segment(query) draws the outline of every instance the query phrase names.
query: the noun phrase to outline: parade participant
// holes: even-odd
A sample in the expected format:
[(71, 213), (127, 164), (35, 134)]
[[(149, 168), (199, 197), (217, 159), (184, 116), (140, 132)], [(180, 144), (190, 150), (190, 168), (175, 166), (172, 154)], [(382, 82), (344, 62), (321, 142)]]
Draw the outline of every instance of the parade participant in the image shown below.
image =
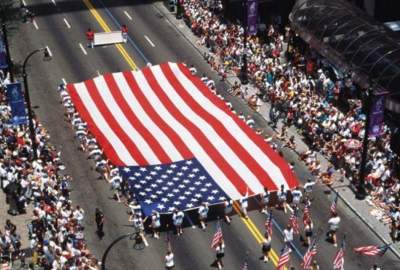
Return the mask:
[(293, 240), (293, 229), (290, 225), (286, 225), (288, 226), (284, 229), (283, 233), (284, 237), (284, 242), (285, 246), (290, 246), (290, 244)]
[(269, 192), (267, 187), (264, 187), (264, 191), (265, 192), (261, 193), (261, 201), (262, 207), (261, 212), (265, 214), (268, 214), (268, 206), (270, 198), (270, 192)]
[(224, 217), (225, 221), (229, 224), (231, 223), (231, 219), (229, 215), (231, 214), (233, 207), (232, 209), (233, 203), (233, 201), (231, 200), (229, 200), (225, 198), (223, 202), (224, 212)]
[(312, 218), (308, 218), (305, 222), (304, 232), (305, 236), (304, 241), (304, 246), (308, 247), (309, 246), (311, 242), (311, 238), (313, 235), (313, 223), (311, 219)]
[(247, 210), (248, 206), (248, 190), (245, 195), (246, 196), (244, 196), (240, 198), (241, 212), (242, 210), (243, 215), (247, 220), (248, 216)]
[(207, 202), (203, 202), (199, 208), (198, 211), (199, 219), (202, 230), (205, 230), (206, 228), (206, 222), (208, 214), (209, 209), (208, 204)]
[(146, 238), (145, 239), (144, 230), (144, 222), (146, 221), (147, 217), (143, 220), (141, 216), (139, 215), (134, 214), (130, 216), (129, 221), (132, 222), (136, 235), (139, 236), (145, 245), (145, 246), (149, 246), (149, 245)]
[(264, 260), (262, 261), (265, 262), (265, 263), (269, 261), (269, 253), (271, 249), (271, 245), (272, 239), (268, 232), (269, 231), (266, 231), (264, 236), (264, 240), (263, 240), (261, 248), (262, 250), (262, 257), (261, 255), (260, 260)]
[(95, 220), (97, 228), (97, 233), (100, 239), (104, 236), (103, 225), (104, 227), (104, 220), (105, 220), (103, 212), (98, 208), (96, 208), (95, 213)]
[(314, 186), (316, 182), (314, 180), (313, 182), (311, 178), (308, 178), (306, 183), (305, 183), (303, 187), (304, 189), (304, 195), (305, 199), (307, 199), (312, 200), (312, 196), (313, 186)]
[(196, 75), (197, 73), (197, 69), (193, 66), (195, 65), (191, 65), (189, 69), (189, 71), (190, 71), (192, 75)]
[(328, 239), (331, 240), (335, 247), (337, 246), (337, 240), (336, 233), (339, 227), (340, 222), (341, 220), (337, 213), (335, 212), (333, 212), (331, 217), (328, 221), (329, 228), (328, 235)]
[(219, 270), (223, 268), (223, 264), (222, 259), (224, 256), (225, 246), (224, 241), (225, 240), (221, 239), (216, 247), (216, 264)]
[(94, 48), (94, 32), (90, 29), (92, 28), (88, 28), (87, 33), (86, 31), (86, 36), (89, 43), (88, 45), (90, 48)]
[(278, 198), (278, 206), (279, 208), (283, 208), (284, 212), (287, 213), (287, 193), (285, 189), (284, 185), (281, 185), (281, 187), (277, 194)]
[(175, 209), (172, 215), (173, 223), (176, 229), (177, 234), (178, 236), (182, 234), (183, 234), (182, 224), (183, 222), (184, 214), (181, 210)]
[(126, 44), (128, 37), (128, 27), (124, 24), (123, 26), (122, 24), (121, 31), (123, 40)]
[(299, 205), (301, 201), (302, 197), (302, 193), (299, 187), (297, 187), (291, 192), (292, 194), (292, 207), (294, 208), (298, 208)]
[(160, 215), (156, 210), (154, 210), (152, 211), (151, 220), (151, 227), (153, 235), (154, 238), (158, 239), (160, 235), (160, 233), (159, 231), (161, 226)]
[(168, 250), (165, 256), (165, 260), (164, 258), (165, 264), (165, 269), (169, 270), (174, 269), (175, 266), (174, 261), (174, 255), (171, 250)]

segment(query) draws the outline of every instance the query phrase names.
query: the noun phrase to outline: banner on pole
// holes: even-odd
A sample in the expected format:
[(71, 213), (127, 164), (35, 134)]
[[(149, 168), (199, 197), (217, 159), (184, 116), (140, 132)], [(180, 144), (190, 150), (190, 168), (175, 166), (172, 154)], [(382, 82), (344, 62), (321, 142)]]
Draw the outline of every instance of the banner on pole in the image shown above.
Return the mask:
[(247, 18), (248, 34), (251, 35), (256, 35), (257, 33), (257, 29), (258, 9), (258, 0), (247, 0)]
[(27, 119), (24, 96), (22, 92), (21, 83), (13, 83), (11, 84), (7, 84), (6, 87), (7, 92), (7, 96), (11, 110), (12, 115), (11, 120), (10, 119), (11, 124), (16, 125), (26, 124), (27, 123)]
[(369, 137), (378, 137), (382, 135), (384, 131), (383, 128), (384, 121), (385, 101), (385, 94), (378, 91), (373, 94), (371, 108), (370, 118), (369, 133)]
[(4, 41), (3, 34), (0, 34), (0, 69), (4, 69), (8, 67), (7, 58), (6, 48), (5, 45)]

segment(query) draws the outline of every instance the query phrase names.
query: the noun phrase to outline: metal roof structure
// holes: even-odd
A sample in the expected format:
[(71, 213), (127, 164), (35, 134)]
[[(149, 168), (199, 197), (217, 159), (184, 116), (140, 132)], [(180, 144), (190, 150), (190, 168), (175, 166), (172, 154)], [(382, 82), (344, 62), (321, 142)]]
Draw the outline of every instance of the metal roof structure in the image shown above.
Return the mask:
[(345, 72), (352, 72), (353, 76), (362, 87), (368, 87), (371, 82), (378, 85), (383, 88), (391, 94), (400, 94), (400, 40), (397, 33), (395, 33), (368, 15), (363, 11), (343, 0), (298, 0), (294, 7), (290, 16), (290, 20), (297, 33), (307, 42), (335, 64), (344, 69)]

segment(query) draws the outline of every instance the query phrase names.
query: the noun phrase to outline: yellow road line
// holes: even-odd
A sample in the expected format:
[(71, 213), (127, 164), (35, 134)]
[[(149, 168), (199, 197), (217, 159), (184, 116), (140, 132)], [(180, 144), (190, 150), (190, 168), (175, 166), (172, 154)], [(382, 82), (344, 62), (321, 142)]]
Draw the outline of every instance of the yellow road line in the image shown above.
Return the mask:
[[(240, 207), (238, 203), (234, 201), (233, 206), (234, 210), (235, 210), (251, 233), (260, 245), (263, 242), (264, 238), (263, 234), (262, 234), (249, 217), (247, 218), (243, 217), (241, 210), (240, 212)], [(277, 266), (279, 258), (277, 254), (274, 249), (271, 249), (269, 256), (275, 267), (276, 266)]]
[[(97, 11), (93, 5), (90, 1), (91, 0), (83, 0), (83, 2), (89, 10), (93, 16), (100, 25), (102, 29), (106, 32), (111, 32), (111, 30), (104, 20)], [(130, 67), (134, 70), (138, 70), (138, 68), (134, 61), (127, 52), (124, 47), (120, 44), (115, 44), (116, 47), (123, 57)]]
[[(250, 218), (244, 218), (241, 213), (239, 205), (235, 201), (233, 206), (235, 210), (238, 214), (243, 222), (259, 244), (263, 243), (264, 236), (254, 224)], [(97, 11), (93, 5), (89, 0), (83, 0), (84, 3), (105, 32), (110, 32), (111, 30), (104, 20)], [(137, 66), (125, 49), (121, 44), (115, 44), (116, 47), (129, 65), (133, 70), (138, 70)], [(278, 260), (279, 258), (276, 252), (272, 248), (269, 256), (274, 265), (277, 266)]]

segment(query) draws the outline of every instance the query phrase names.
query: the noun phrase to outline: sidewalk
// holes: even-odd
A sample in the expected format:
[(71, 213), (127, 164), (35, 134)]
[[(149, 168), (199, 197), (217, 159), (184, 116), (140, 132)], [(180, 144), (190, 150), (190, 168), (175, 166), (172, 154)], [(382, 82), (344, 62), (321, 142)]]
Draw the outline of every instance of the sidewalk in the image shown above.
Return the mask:
[[(376, 208), (373, 207), (368, 204), (368, 199), (362, 201), (355, 199), (354, 193), (350, 187), (350, 181), (337, 171), (334, 173), (334, 183), (330, 189), (340, 191), (339, 196), (343, 203), (385, 244), (391, 243), (389, 226), (378, 220), (379, 213)], [(168, 11), (168, 10), (161, 1), (154, 4), (154, 5), (165, 17), (201, 55), (209, 52), (207, 48), (200, 45), (200, 39), (194, 35), (190, 29), (186, 25), (183, 20), (177, 20), (174, 14)], [(309, 148), (303, 139), (304, 139), (298, 132), (296, 128), (293, 126), (287, 130), (287, 137), (294, 136), (295, 138), (296, 149), (293, 150), (297, 154), (308, 150)], [(268, 113), (270, 108), (268, 103), (262, 102), (258, 114), (267, 121), (269, 121)], [(320, 153), (318, 153), (318, 159), (321, 163), (321, 171), (325, 171), (329, 165), (331, 165), (327, 158)], [(397, 257), (400, 258), (400, 245), (397, 243), (390, 246), (390, 248)], [(271, 136), (277, 134), (276, 131), (281, 129), (282, 124), (280, 120), (277, 129), (273, 130), (268, 127), (265, 133)], [(235, 81), (238, 81), (238, 77), (228, 76), (226, 82), (231, 85), (233, 85)], [(250, 84), (246, 86), (248, 89), (248, 97), (255, 93), (256, 89)], [(281, 145), (282, 143), (277, 141), (276, 144)]]

